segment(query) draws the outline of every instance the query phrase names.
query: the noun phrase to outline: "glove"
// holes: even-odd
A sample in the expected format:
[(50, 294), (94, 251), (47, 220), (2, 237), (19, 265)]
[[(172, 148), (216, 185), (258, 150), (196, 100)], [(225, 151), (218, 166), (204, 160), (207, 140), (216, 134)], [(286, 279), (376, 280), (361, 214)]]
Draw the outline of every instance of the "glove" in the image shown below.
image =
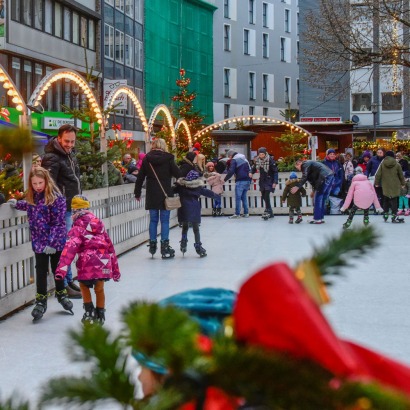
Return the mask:
[(51, 255), (56, 253), (56, 249), (52, 247), (48, 246), (46, 246), (43, 251), (43, 253), (48, 254), (46, 255)]
[(340, 208), (340, 210), (342, 213), (346, 211), (345, 210), (344, 208)]
[(383, 213), (384, 211), (384, 209), (382, 208), (378, 208), (375, 210), (379, 213)]
[(17, 200), (13, 198), (11, 199), (10, 199), (6, 202), (11, 206), (9, 207), (15, 208), (17, 203)]

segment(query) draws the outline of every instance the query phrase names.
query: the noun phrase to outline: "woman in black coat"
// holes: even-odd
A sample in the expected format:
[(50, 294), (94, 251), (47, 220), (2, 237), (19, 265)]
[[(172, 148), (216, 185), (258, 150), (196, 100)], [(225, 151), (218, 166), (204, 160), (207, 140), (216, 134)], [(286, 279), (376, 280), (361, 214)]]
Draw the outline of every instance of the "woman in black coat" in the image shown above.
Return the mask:
[[(150, 215), (149, 234), (150, 238), (149, 247), (149, 252), (154, 255), (157, 249), (157, 230), (158, 222), (161, 221), (161, 253), (163, 258), (173, 258), (176, 252), (169, 246), (169, 229), (170, 211), (165, 209), (165, 195), (162, 189), (166, 192), (167, 196), (173, 197), (173, 191), (171, 185), (172, 181), (172, 177), (180, 178), (180, 171), (174, 160), (174, 156), (167, 152), (167, 146), (165, 140), (161, 139), (154, 139), (151, 145), (151, 150), (144, 158), (135, 183), (134, 197), (139, 201), (141, 196), (142, 186), (146, 178), (146, 198), (145, 209), (149, 210)], [(161, 184), (158, 183), (157, 176)]]
[(196, 153), (192, 151), (187, 153), (185, 157), (183, 159), (180, 165), (181, 177), (186, 177), (186, 176), (190, 171), (194, 170), (200, 172), (199, 168), (195, 162), (196, 158)]

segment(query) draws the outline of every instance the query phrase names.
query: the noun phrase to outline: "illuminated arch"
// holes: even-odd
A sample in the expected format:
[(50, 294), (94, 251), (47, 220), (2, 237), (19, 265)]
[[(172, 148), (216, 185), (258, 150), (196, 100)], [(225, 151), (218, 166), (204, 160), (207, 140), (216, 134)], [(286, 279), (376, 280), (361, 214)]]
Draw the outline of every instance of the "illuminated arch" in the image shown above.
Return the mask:
[[(115, 89), (111, 94), (104, 108), (104, 111), (108, 109), (112, 108), (113, 104), (115, 100), (119, 95), (123, 93), (127, 95), (132, 101), (140, 119), (145, 132), (147, 132), (149, 127), (144, 113), (140, 103), (137, 96), (132, 89), (128, 86), (122, 85)], [(109, 115), (106, 115), (107, 120), (109, 117)]]
[(16, 109), (22, 112), (25, 116), (27, 113), (27, 106), (23, 99), (22, 95), (21, 95), (13, 81), (7, 72), (1, 64), (0, 66), (0, 83), (3, 83), (3, 88), (7, 89), (7, 95), (11, 97)]
[(231, 117), (212, 124), (204, 128), (196, 133), (193, 137), (200, 137), (213, 130), (225, 125), (229, 125), (233, 123), (248, 121), (248, 122), (252, 121), (254, 123), (273, 124), (280, 124), (284, 125), (293, 131), (298, 132), (306, 136), (311, 136), (311, 133), (305, 129), (295, 124), (284, 120), (280, 120), (273, 117), (266, 116), (248, 115), (249, 116), (244, 115), (244, 116), (235, 117)]
[[(174, 128), (175, 129), (175, 133), (182, 125), (184, 127), (188, 137), (188, 147), (191, 148), (192, 146), (192, 140), (191, 135), (188, 124), (185, 119), (181, 118), (177, 120), (177, 121)], [(173, 141), (173, 148), (175, 145), (175, 138)]]
[(171, 132), (171, 135), (172, 141), (175, 141), (175, 132), (172, 117), (170, 112), (167, 106), (163, 104), (159, 104), (154, 107), (154, 108), (152, 112), (148, 123), (147, 138), (147, 142), (149, 142), (149, 138), (152, 131), (154, 122), (158, 114), (162, 112), (165, 116), (168, 125)]
[(74, 70), (61, 68), (63, 69), (57, 69), (50, 72), (41, 80), (32, 94), (28, 104), (34, 107), (38, 106), (47, 91), (53, 83), (61, 79), (68, 79), (76, 83), (81, 89), (86, 97), (92, 108), (99, 124), (102, 124), (103, 120), (103, 116), (96, 98), (92, 90), (82, 76)]

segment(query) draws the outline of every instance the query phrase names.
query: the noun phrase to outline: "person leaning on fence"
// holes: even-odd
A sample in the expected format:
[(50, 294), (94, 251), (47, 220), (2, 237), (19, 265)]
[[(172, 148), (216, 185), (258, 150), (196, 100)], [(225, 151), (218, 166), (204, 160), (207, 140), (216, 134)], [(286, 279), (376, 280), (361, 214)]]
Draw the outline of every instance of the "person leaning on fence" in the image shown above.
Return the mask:
[(281, 202), (287, 202), (289, 209), (289, 223), (293, 224), (295, 213), (297, 216), (295, 223), (297, 224), (301, 223), (303, 219), (302, 218), (301, 208), (302, 204), (302, 200), (301, 198), (306, 196), (306, 191), (304, 187), (299, 188), (296, 193), (291, 193), (291, 189), (298, 184), (300, 180), (298, 178), (296, 172), (291, 172), (288, 179), (285, 184), (285, 188), (281, 198)]
[(274, 192), (276, 187), (278, 183), (278, 169), (273, 157), (269, 155), (265, 147), (260, 147), (258, 150), (258, 155), (254, 161), (254, 165), (252, 168), (252, 173), (259, 172), (259, 186), (262, 198), (262, 202), (265, 204), (265, 208), (264, 213), (262, 216), (264, 218), (272, 218), (274, 217), (270, 199), (270, 194)]
[(324, 223), (325, 208), (333, 183), (334, 174), (327, 166), (320, 162), (309, 160), (298, 160), (295, 164), (295, 168), (302, 173), (302, 177), (296, 185), (289, 191), (294, 194), (308, 182), (312, 185), (313, 190), (311, 196), (314, 197), (314, 218), (309, 224), (320, 224)]
[(150, 217), (149, 230), (149, 251), (153, 256), (157, 250), (157, 231), (158, 223), (161, 222), (161, 254), (164, 259), (175, 257), (175, 252), (169, 243), (169, 233), (170, 211), (165, 209), (165, 196), (162, 190), (162, 187), (170, 198), (174, 195), (171, 185), (172, 177), (178, 178), (181, 177), (181, 172), (175, 162), (174, 155), (167, 152), (167, 146), (165, 140), (159, 138), (152, 141), (151, 146), (151, 150), (144, 158), (135, 183), (134, 195), (137, 201), (140, 201), (143, 183), (146, 179), (146, 188), (145, 209), (149, 210)]

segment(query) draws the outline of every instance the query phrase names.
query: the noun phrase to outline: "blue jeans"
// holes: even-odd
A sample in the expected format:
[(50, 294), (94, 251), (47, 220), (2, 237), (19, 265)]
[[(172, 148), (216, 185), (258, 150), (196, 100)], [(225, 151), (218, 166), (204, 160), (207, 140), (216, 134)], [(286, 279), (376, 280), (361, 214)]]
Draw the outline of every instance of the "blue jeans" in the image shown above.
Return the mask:
[(156, 241), (157, 235), (157, 229), (159, 220), (161, 224), (161, 241), (168, 240), (169, 238), (169, 232), (170, 210), (149, 210), (150, 217), (149, 230), (149, 236), (151, 241)]
[(222, 198), (220, 197), (216, 198), (213, 199), (213, 204), (214, 208), (221, 208)]
[[(70, 211), (66, 211), (65, 218), (67, 232), (71, 229), (73, 222), (71, 215), (72, 217), (72, 212)], [(68, 283), (73, 281), (72, 273), (71, 268), (71, 264), (68, 268), (67, 273), (64, 279), (64, 287), (66, 287)]]
[(324, 219), (326, 203), (330, 194), (333, 182), (334, 176), (332, 175), (327, 176), (319, 189), (320, 190), (315, 191), (314, 200), (314, 220), (319, 221)]
[(244, 210), (244, 214), (249, 214), (248, 204), (247, 197), (247, 192), (250, 188), (250, 181), (237, 181), (235, 185), (235, 213), (236, 215), (240, 215), (241, 207), (241, 202), (242, 202)]

